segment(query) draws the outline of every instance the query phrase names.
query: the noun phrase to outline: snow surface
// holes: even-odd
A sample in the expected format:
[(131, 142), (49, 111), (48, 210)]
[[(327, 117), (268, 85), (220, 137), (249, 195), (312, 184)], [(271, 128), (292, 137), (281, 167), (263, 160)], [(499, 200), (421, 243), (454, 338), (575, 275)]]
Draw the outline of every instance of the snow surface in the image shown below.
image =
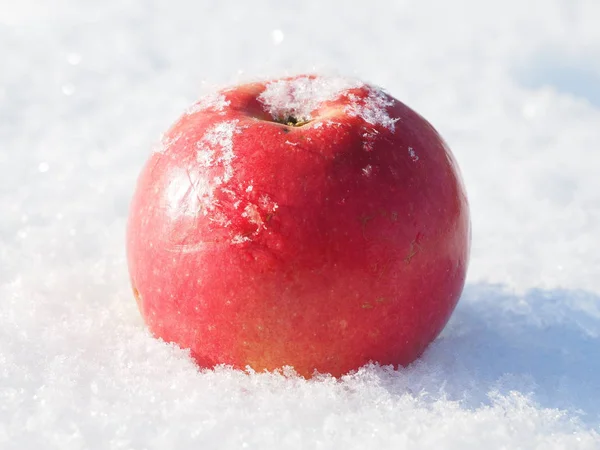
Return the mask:
[[(114, 0), (0, 0), (0, 212), (0, 449), (306, 449), (496, 448), (599, 449), (600, 445), (600, 29), (600, 4), (597, 0), (411, 1), (359, 2), (336, 0), (225, 2)], [(269, 76), (311, 71), (354, 77), (382, 86), (429, 119), (447, 140), (461, 165), (472, 207), (473, 243), (467, 288), (448, 327), (421, 359), (407, 369), (368, 367), (342, 379), (305, 380), (279, 374), (247, 374), (225, 368), (198, 371), (185, 351), (151, 338), (142, 325), (129, 285), (124, 250), (124, 232), (128, 206), (137, 174), (162, 133), (191, 104), (214, 87)]]

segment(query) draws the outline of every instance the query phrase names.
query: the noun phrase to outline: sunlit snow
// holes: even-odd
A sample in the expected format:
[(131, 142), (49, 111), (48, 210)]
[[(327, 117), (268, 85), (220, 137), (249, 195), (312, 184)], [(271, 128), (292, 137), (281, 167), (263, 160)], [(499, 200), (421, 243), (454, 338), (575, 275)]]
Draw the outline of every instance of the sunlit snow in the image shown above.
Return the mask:
[[(600, 2), (547, 0), (487, 2), (472, 0), (408, 2), (305, 1), (296, 3), (262, 0), (229, 2), (113, 0), (0, 0), (0, 214), (0, 449), (382, 449), (599, 449), (600, 445), (600, 47)], [(129, 203), (139, 171), (163, 133), (194, 102), (221, 87), (262, 78), (311, 72), (363, 80), (381, 87), (425, 116), (446, 139), (462, 170), (471, 205), (473, 228), (472, 256), (465, 292), (448, 326), (423, 356), (408, 368), (366, 367), (337, 381), (327, 376), (308, 381), (288, 374), (246, 373), (225, 368), (198, 369), (185, 351), (148, 336), (129, 286), (124, 237)], [(217, 95), (187, 111), (226, 106)], [(210, 160), (219, 163), (226, 178), (227, 146)], [(172, 142), (167, 139), (154, 150), (167, 153)], [(269, 100), (276, 113), (290, 112)], [(418, 158), (419, 147), (405, 156)], [(301, 116), (307, 109), (290, 108)]]

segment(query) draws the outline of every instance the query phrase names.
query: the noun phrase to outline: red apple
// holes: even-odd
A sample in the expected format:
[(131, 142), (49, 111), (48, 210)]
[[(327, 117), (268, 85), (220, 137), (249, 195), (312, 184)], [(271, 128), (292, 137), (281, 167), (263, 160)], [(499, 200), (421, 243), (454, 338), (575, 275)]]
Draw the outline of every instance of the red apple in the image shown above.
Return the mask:
[(444, 140), (424, 118), (382, 90), (359, 81), (310, 75), (246, 84), (221, 91), (198, 102), (174, 124), (142, 170), (131, 206), (127, 237), (128, 261), (133, 289), (142, 315), (153, 335), (190, 349), (193, 357), (203, 368), (223, 364), (260, 371), (292, 366), (300, 375), (311, 376), (316, 371), (339, 376), (370, 361), (404, 366), (417, 358), (444, 327), (457, 302), (465, 280), (470, 238), (468, 203), (456, 163)]

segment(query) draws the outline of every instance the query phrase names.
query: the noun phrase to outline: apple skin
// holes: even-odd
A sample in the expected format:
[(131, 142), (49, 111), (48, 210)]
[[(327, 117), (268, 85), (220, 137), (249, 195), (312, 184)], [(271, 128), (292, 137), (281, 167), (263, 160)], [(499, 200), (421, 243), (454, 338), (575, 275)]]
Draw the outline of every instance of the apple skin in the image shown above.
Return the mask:
[[(127, 233), (127, 250), (131, 281), (140, 312), (153, 335), (186, 348), (202, 368), (222, 364), (259, 371), (292, 366), (299, 375), (310, 377), (316, 372), (340, 376), (371, 361), (382, 364), (407, 365), (419, 357), (445, 326), (459, 298), (465, 280), (470, 244), (470, 223), (467, 199), (456, 162), (444, 140), (424, 118), (380, 89), (359, 83), (314, 105), (305, 118), (297, 119), (300, 108), (291, 101), (289, 110), (269, 111), (261, 94), (276, 83), (292, 97), (306, 86), (317, 89), (320, 76), (310, 75), (246, 84), (221, 91), (212, 101), (201, 101), (172, 126), (141, 172), (131, 205)], [(310, 121), (293, 125), (294, 119)]]

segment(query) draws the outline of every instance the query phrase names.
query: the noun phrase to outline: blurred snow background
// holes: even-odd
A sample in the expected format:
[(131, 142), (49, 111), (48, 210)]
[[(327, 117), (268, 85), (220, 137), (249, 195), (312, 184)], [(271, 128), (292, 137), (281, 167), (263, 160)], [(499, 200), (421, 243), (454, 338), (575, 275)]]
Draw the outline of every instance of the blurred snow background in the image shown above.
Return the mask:
[[(4, 449), (187, 449), (212, 448), (285, 449), (515, 448), (600, 449), (600, 4), (597, 0), (415, 1), (274, 1), (0, 0), (0, 447)], [(124, 248), (124, 231), (128, 204), (139, 169), (162, 131), (195, 99), (210, 88), (258, 77), (308, 71), (355, 76), (383, 86), (429, 119), (447, 139), (461, 165), (471, 202), (474, 232), (471, 264), (466, 291), (448, 327), (420, 360), (407, 369), (367, 367), (343, 379), (304, 380), (275, 374), (247, 374), (226, 369), (198, 370), (183, 351), (153, 339), (145, 331), (128, 285)]]

